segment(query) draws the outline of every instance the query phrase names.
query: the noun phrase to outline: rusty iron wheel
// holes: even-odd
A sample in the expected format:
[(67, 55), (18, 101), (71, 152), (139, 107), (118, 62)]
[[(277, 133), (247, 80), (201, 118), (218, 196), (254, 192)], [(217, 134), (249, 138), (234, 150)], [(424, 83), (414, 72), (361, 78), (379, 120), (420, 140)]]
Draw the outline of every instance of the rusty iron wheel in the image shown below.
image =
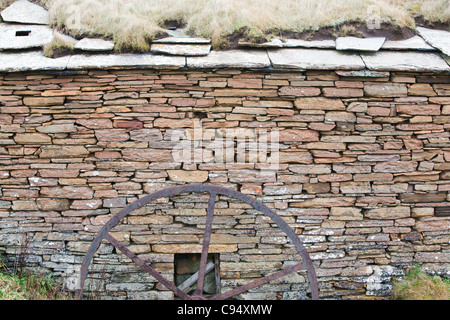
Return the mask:
[[(313, 301), (319, 299), (317, 278), (313, 264), (306, 249), (299, 238), (284, 220), (269, 208), (254, 198), (231, 189), (213, 185), (201, 184), (190, 184), (164, 189), (140, 198), (123, 209), (109, 220), (98, 233), (92, 242), (82, 262), (80, 270), (79, 287), (76, 293), (77, 299), (83, 299), (83, 287), (88, 274), (89, 266), (102, 241), (106, 240), (175, 294), (180, 298), (186, 300), (205, 300), (203, 289), (207, 259), (209, 248), (216, 197), (223, 196), (239, 200), (250, 205), (255, 209), (270, 217), (289, 238), (302, 258), (302, 262), (277, 272), (252, 281), (246, 284), (209, 298), (211, 300), (224, 300), (285, 276), (303, 269), (307, 271), (307, 276)], [(188, 295), (150, 266), (109, 234), (110, 230), (117, 226), (121, 220), (133, 211), (138, 209), (157, 199), (175, 196), (183, 193), (209, 193), (209, 198), (204, 235), (196, 291), (190, 296)]]

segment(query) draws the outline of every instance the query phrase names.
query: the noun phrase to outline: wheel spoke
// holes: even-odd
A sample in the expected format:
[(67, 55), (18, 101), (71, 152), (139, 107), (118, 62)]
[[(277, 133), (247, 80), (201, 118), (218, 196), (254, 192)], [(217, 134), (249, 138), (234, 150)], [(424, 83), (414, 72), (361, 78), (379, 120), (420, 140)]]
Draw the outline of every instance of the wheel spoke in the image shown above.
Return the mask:
[(177, 296), (183, 299), (190, 299), (190, 297), (177, 287), (171, 282), (164, 277), (157, 271), (153, 268), (148, 265), (147, 263), (137, 256), (132, 252), (125, 246), (118, 241), (108, 233), (105, 237), (109, 242), (123, 253), (135, 263), (143, 269), (169, 289), (174, 292)]
[(276, 273), (266, 276), (262, 278), (259, 278), (244, 285), (236, 288), (215, 296), (210, 299), (213, 300), (223, 300), (242, 293), (259, 286), (288, 275), (301, 269), (303, 264), (304, 263), (300, 263), (287, 268), (282, 270)]
[[(203, 299), (203, 290), (206, 271), (207, 259), (210, 246), (212, 226), (215, 202), (218, 195), (227, 197), (239, 200), (249, 205), (254, 209), (263, 213), (274, 221), (277, 226), (288, 236), (303, 259), (302, 263), (288, 268), (271, 275), (250, 282), (242, 286), (221, 294), (219, 289), (216, 296), (211, 299), (225, 299), (249, 290), (269, 282), (287, 275), (302, 268), (306, 269), (310, 286), (312, 299), (314, 300), (319, 299), (319, 294), (317, 278), (312, 261), (306, 249), (298, 237), (286, 222), (273, 211), (257, 200), (253, 197), (248, 196), (234, 190), (214, 185), (208, 185), (195, 184), (174, 187), (158, 191), (137, 200), (123, 209), (109, 220), (98, 233), (88, 250), (83, 260), (80, 270), (80, 287), (77, 291), (77, 298), (82, 300), (83, 292), (83, 286), (88, 274), (88, 269), (95, 253), (98, 249), (103, 239), (107, 240), (134, 262), (182, 299), (192, 300), (193, 299)], [(194, 193), (199, 194), (210, 193), (209, 201), (204, 234), (201, 256), (201, 261), (198, 273), (197, 288), (194, 295), (190, 296), (183, 292), (154, 269), (111, 236), (108, 232), (117, 225), (124, 218), (133, 211), (143, 207), (151, 202), (161, 198), (169, 198), (183, 193)]]
[(210, 193), (209, 203), (208, 205), (206, 221), (202, 250), (198, 277), (197, 284), (197, 288), (194, 294), (195, 295), (201, 296), (203, 291), (204, 282), (206, 271), (206, 266), (211, 236), (212, 225), (214, 213), (215, 202), (216, 194), (214, 193)]

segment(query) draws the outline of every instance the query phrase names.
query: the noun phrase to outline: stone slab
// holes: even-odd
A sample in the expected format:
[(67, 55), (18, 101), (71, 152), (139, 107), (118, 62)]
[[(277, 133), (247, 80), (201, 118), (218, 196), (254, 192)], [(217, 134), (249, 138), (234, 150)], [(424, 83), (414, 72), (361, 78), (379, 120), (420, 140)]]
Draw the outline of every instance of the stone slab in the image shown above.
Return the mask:
[(36, 4), (30, 2), (26, 0), (18, 0), (13, 3), (8, 7), (1, 12), (2, 19), (6, 22), (10, 22), (28, 24), (36, 24), (49, 25), (49, 15), (46, 9)]
[(380, 52), (370, 54), (368, 53), (361, 53), (361, 57), (369, 70), (382, 71), (397, 71), (420, 72), (450, 72), (450, 67), (439, 54), (428, 52), (410, 52), (378, 51)]
[(30, 51), (32, 52), (14, 53), (0, 53), (0, 71), (13, 72), (27, 71), (42, 70), (64, 70), (66, 67), (69, 60), (69, 56), (54, 59), (45, 57), (42, 51)]
[(287, 69), (316, 70), (360, 70), (365, 68), (365, 65), (361, 58), (358, 54), (340, 52), (333, 50), (305, 49), (291, 48), (293, 49), (288, 49), (268, 50), (268, 54), (274, 68)]
[(417, 27), (416, 29), (420, 36), (429, 44), (434, 47), (438, 49), (443, 53), (448, 56), (450, 55), (450, 32), (442, 30), (437, 30), (420, 27)]
[(55, 29), (54, 28), (53, 34), (55, 38), (60, 40), (67, 44), (74, 46), (80, 41), (72, 37), (62, 33)]
[(211, 51), (207, 57), (187, 57), (187, 66), (190, 68), (251, 68), (256, 69), (269, 67), (271, 64), (266, 51), (262, 50), (232, 50), (228, 51)]
[(443, 59), (447, 62), (448, 65), (450, 65), (450, 56), (448, 56), (444, 54), (442, 54)]
[(176, 55), (187, 56), (204, 56), (208, 55), (211, 49), (211, 44), (173, 44), (157, 43), (151, 45), (150, 52), (158, 54)]
[(336, 40), (336, 50), (347, 50), (364, 51), (368, 51), (375, 52), (379, 50), (385, 42), (386, 38), (382, 37), (365, 38), (349, 37), (338, 37)]
[(75, 55), (71, 56), (66, 69), (76, 69), (99, 68), (136, 68), (178, 69), (186, 66), (186, 57), (173, 57), (149, 54), (109, 54), (105, 55)]
[(287, 39), (287, 40), (283, 42), (283, 47), (286, 48), (292, 48), (296, 47), (311, 48), (332, 49), (335, 49), (336, 45), (336, 44), (335, 40), (312, 40), (310, 41), (298, 39)]
[(119, 69), (124, 68), (131, 68), (135, 69), (142, 68), (169, 69), (178, 69), (186, 66), (186, 57), (175, 57), (147, 54), (121, 54), (99, 55), (75, 55), (58, 58), (48, 58), (44, 56), (42, 51), (29, 51), (31, 52), (13, 53), (0, 53), (0, 71), (17, 72), (21, 71), (42, 70), (76, 70), (92, 68), (115, 68)]
[(431, 51), (435, 51), (436, 49), (428, 44), (422, 37), (418, 36), (415, 36), (408, 39), (402, 40), (395, 40), (397, 41), (389, 40), (385, 41), (385, 42), (381, 48), (381, 49), (392, 50), (408, 50)]
[(114, 46), (114, 42), (104, 40), (102, 39), (84, 38), (77, 42), (77, 43), (74, 48), (77, 49), (85, 51), (109, 51), (113, 50)]
[(347, 71), (336, 71), (337, 74), (344, 77), (355, 77), (374, 78), (378, 78), (389, 77), (390, 73), (389, 72), (385, 72), (375, 71), (364, 69), (365, 70)]
[(202, 38), (190, 37), (168, 37), (160, 39), (157, 40), (153, 40), (152, 43), (176, 44), (210, 44), (212, 40)]
[(238, 46), (243, 47), (264, 48), (282, 48), (283, 46), (283, 41), (279, 39), (274, 39), (272, 40), (267, 42), (261, 43), (254, 43), (247, 41), (240, 41), (238, 42)]
[(47, 26), (35, 25), (20, 25), (0, 24), (0, 50), (13, 50), (28, 49), (32, 48), (41, 47), (49, 43), (53, 40), (53, 30)]
[(334, 40), (326, 40), (310, 41), (298, 39), (290, 39), (282, 40), (278, 39), (274, 39), (268, 42), (257, 44), (243, 41), (239, 42), (239, 46), (246, 47), (269, 48), (314, 48), (329, 49), (333, 49), (337, 46)]
[(192, 36), (186, 33), (186, 30), (182, 28), (178, 28), (174, 30), (170, 30), (168, 29), (164, 31), (168, 34), (169, 34), (169, 36), (177, 38), (192, 38)]

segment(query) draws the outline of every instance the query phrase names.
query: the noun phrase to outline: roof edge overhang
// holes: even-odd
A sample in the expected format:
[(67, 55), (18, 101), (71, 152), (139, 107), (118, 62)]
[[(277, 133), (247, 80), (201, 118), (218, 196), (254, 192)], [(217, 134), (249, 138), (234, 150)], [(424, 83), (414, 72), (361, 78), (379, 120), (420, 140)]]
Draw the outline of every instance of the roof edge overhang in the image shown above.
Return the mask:
[(418, 51), (397, 51), (381, 50), (373, 53), (361, 52), (338, 51), (330, 49), (289, 48), (266, 48), (262, 49), (255, 49), (220, 51), (211, 51), (208, 56), (195, 57), (160, 55), (150, 53), (144, 54), (78, 54), (55, 58), (46, 58), (41, 50), (18, 52), (0, 52), (0, 72), (49, 71), (75, 71), (95, 69), (166, 69), (172, 70), (217, 69), (221, 68), (265, 70), (274, 71), (278, 70), (289, 71), (322, 70), (356, 71), (365, 70), (377, 72), (425, 72), (445, 74), (450, 74), (450, 57), (438, 52)]

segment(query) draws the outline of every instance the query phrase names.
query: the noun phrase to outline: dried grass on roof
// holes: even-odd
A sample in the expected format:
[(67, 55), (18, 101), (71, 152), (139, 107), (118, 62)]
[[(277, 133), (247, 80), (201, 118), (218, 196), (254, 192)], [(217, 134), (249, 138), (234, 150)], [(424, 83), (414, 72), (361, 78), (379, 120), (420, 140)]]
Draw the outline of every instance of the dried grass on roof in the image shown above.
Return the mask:
[[(318, 30), (325, 27), (342, 25), (346, 23), (365, 22), (375, 17), (381, 23), (402, 28), (415, 28), (415, 17), (420, 17), (424, 20), (448, 25), (450, 21), (450, 0), (280, 0), (276, 1), (268, 0), (64, 0), (35, 0), (33, 1), (48, 7), (53, 25), (65, 32), (77, 37), (88, 36), (99, 36), (113, 40), (120, 51), (147, 51), (149, 47), (149, 40), (164, 36), (165, 22), (170, 21), (180, 21), (190, 34), (211, 39), (215, 48), (222, 46), (230, 35), (243, 32), (248, 39), (267, 39), (287, 33), (299, 33)], [(0, 8), (14, 1), (0, 0)]]

